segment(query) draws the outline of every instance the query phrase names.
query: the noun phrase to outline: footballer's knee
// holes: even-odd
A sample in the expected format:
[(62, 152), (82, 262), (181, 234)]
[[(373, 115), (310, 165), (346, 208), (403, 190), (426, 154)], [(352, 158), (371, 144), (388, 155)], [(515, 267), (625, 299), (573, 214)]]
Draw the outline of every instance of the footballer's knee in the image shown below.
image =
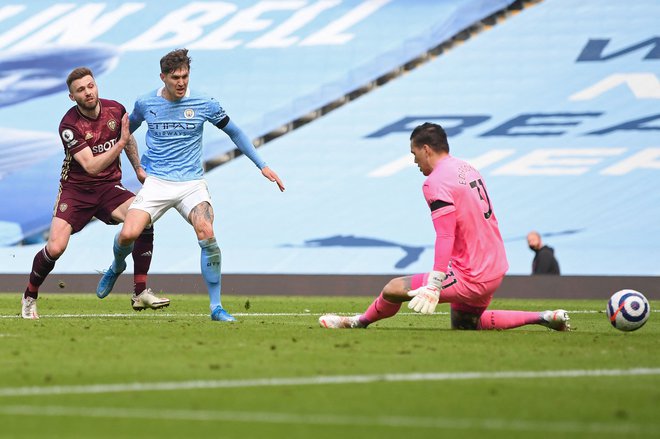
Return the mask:
[(60, 257), (65, 251), (67, 247), (68, 241), (60, 240), (54, 240), (48, 242), (46, 246), (48, 253), (52, 258), (56, 259)]
[(120, 245), (124, 246), (133, 243), (142, 233), (145, 229), (151, 227), (152, 221), (150, 214), (144, 211), (137, 209), (130, 209), (127, 214), (125, 220), (119, 233), (118, 240)]
[(143, 231), (138, 228), (127, 227), (123, 226), (119, 234), (118, 239), (120, 245), (128, 245), (136, 241), (142, 232)]
[(401, 277), (390, 280), (385, 286), (382, 291), (382, 295), (385, 300), (392, 302), (397, 303), (405, 301), (410, 300), (407, 293), (410, 289), (408, 285), (406, 288), (407, 282), (405, 277)]
[(213, 225), (214, 217), (213, 207), (207, 202), (202, 202), (193, 208), (190, 213), (188, 218), (195, 231), (198, 240), (202, 240), (209, 239), (214, 237)]
[(198, 240), (204, 240), (214, 238), (214, 234), (213, 227), (212, 223), (208, 222), (200, 222), (194, 225), (194, 229)]
[(73, 232), (72, 226), (67, 222), (54, 216), (51, 226), (49, 237), (46, 245), (46, 249), (49, 255), (53, 258), (58, 258), (66, 251), (70, 237)]

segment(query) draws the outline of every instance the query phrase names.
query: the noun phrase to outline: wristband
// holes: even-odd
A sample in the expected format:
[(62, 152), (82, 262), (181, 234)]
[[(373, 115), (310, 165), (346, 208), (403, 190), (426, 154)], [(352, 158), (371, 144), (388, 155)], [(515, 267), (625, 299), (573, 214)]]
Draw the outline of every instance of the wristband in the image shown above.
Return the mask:
[(427, 285), (430, 286), (434, 287), (441, 291), (442, 288), (442, 283), (446, 278), (447, 277), (445, 273), (440, 271), (432, 271), (429, 273)]

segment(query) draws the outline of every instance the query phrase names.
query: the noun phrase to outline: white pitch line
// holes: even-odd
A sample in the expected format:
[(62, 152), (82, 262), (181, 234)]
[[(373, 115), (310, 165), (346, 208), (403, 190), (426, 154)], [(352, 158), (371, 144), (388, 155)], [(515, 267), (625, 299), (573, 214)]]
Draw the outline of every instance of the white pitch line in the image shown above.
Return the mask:
[[(201, 317), (208, 318), (210, 314), (194, 313), (167, 313), (156, 311), (145, 313), (113, 313), (83, 314), (40, 314), (40, 319), (47, 318), (153, 318), (186, 317)], [(326, 313), (249, 313), (232, 313), (233, 316), (238, 317), (302, 317), (306, 316), (317, 317)], [(12, 319), (13, 318), (20, 318), (20, 315), (15, 314), (13, 315), (0, 315), (0, 318)], [(397, 315), (412, 315), (417, 316), (422, 315), (414, 312), (406, 313), (397, 313)], [(436, 312), (435, 315), (449, 315), (449, 312)], [(357, 313), (334, 313), (340, 315), (354, 315)]]
[(361, 375), (347, 375), (300, 377), (265, 378), (225, 380), (205, 380), (170, 382), (77, 385), (65, 386), (41, 386), (0, 388), (0, 397), (58, 395), (118, 393), (203, 389), (268, 387), (378, 383), (387, 382), (453, 381), (466, 380), (532, 379), (545, 378), (581, 378), (660, 375), (660, 368), (633, 368), (631, 369), (600, 369), (590, 370), (586, 369), (570, 370), (535, 371), (466, 372), (451, 372)]
[[(158, 318), (181, 317), (201, 317), (208, 318), (210, 314), (198, 313), (167, 313), (159, 311), (152, 312), (136, 313), (97, 313), (75, 314), (40, 314), (40, 318), (64, 318)], [(246, 313), (231, 313), (237, 317), (289, 317), (320, 316), (326, 313), (313, 313), (309, 312), (295, 313)], [(606, 310), (569, 310), (568, 314), (604, 314)], [(9, 319), (20, 318), (19, 314), (5, 314), (0, 316), (0, 319)], [(422, 314), (411, 312), (400, 312), (396, 315), (411, 316), (423, 316)], [(333, 314), (344, 315), (354, 315), (357, 313), (337, 312)], [(449, 315), (449, 312), (435, 312), (434, 315)], [(650, 310), (654, 313), (660, 312), (660, 310)]]
[(26, 406), (18, 405), (0, 407), (0, 415), (48, 416), (55, 417), (72, 416), (70, 417), (143, 419), (176, 421), (200, 421), (246, 423), (262, 423), (303, 425), (364, 426), (411, 428), (469, 430), (522, 431), (568, 433), (611, 433), (619, 434), (640, 433), (653, 434), (657, 432), (660, 424), (638, 424), (617, 422), (596, 423), (573, 421), (535, 421), (516, 419), (451, 418), (408, 416), (380, 416), (317, 414), (305, 414), (274, 412), (219, 411), (203, 410), (123, 408), (106, 407)]
[[(158, 311), (145, 313), (110, 313), (88, 314), (40, 314), (40, 318), (149, 318), (182, 317), (201, 317), (208, 318), (210, 314), (194, 313), (165, 313)], [(309, 312), (297, 313), (252, 313), (246, 312), (244, 313), (232, 313), (233, 316), (238, 317), (302, 317), (306, 316), (317, 317), (326, 313), (313, 313)], [(19, 315), (15, 314), (13, 315), (0, 315), (0, 318), (19, 318)], [(422, 314), (411, 312), (407, 313), (403, 312), (396, 315), (413, 315), (418, 316)], [(435, 315), (449, 315), (449, 312), (436, 312)], [(357, 313), (334, 313), (341, 315), (354, 315)]]

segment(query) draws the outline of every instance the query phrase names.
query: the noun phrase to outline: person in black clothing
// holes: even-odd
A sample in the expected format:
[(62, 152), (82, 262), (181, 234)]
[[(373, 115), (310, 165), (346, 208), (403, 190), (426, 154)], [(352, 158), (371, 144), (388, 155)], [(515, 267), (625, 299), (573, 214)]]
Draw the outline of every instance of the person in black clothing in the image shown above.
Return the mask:
[(535, 256), (532, 263), (532, 275), (542, 275), (546, 274), (551, 275), (559, 275), (560, 273), (559, 263), (554, 255), (554, 249), (546, 245), (543, 245), (540, 234), (536, 231), (532, 231), (527, 236), (528, 244), (531, 250), (535, 252)]

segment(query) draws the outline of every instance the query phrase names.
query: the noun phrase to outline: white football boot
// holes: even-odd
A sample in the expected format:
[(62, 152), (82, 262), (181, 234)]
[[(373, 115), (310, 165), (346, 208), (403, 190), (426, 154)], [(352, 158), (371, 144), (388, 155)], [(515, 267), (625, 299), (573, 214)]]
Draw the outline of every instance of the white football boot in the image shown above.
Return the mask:
[(320, 326), (330, 329), (346, 329), (361, 328), (365, 328), (359, 320), (359, 314), (351, 317), (334, 315), (335, 314), (327, 314), (319, 317), (319, 322)]
[(558, 309), (550, 312), (550, 310), (541, 312), (541, 324), (546, 327), (553, 330), (560, 331), (570, 331), (570, 318), (567, 311), (562, 309)]
[(159, 298), (153, 294), (150, 288), (147, 288), (138, 295), (133, 295), (131, 300), (132, 304), (132, 308), (137, 311), (141, 311), (147, 308), (154, 309), (158, 309), (166, 307), (170, 305), (170, 300), (167, 298)]
[(25, 295), (22, 299), (22, 311), (21, 315), (23, 319), (39, 319), (37, 311), (37, 299), (30, 297), (25, 297)]

